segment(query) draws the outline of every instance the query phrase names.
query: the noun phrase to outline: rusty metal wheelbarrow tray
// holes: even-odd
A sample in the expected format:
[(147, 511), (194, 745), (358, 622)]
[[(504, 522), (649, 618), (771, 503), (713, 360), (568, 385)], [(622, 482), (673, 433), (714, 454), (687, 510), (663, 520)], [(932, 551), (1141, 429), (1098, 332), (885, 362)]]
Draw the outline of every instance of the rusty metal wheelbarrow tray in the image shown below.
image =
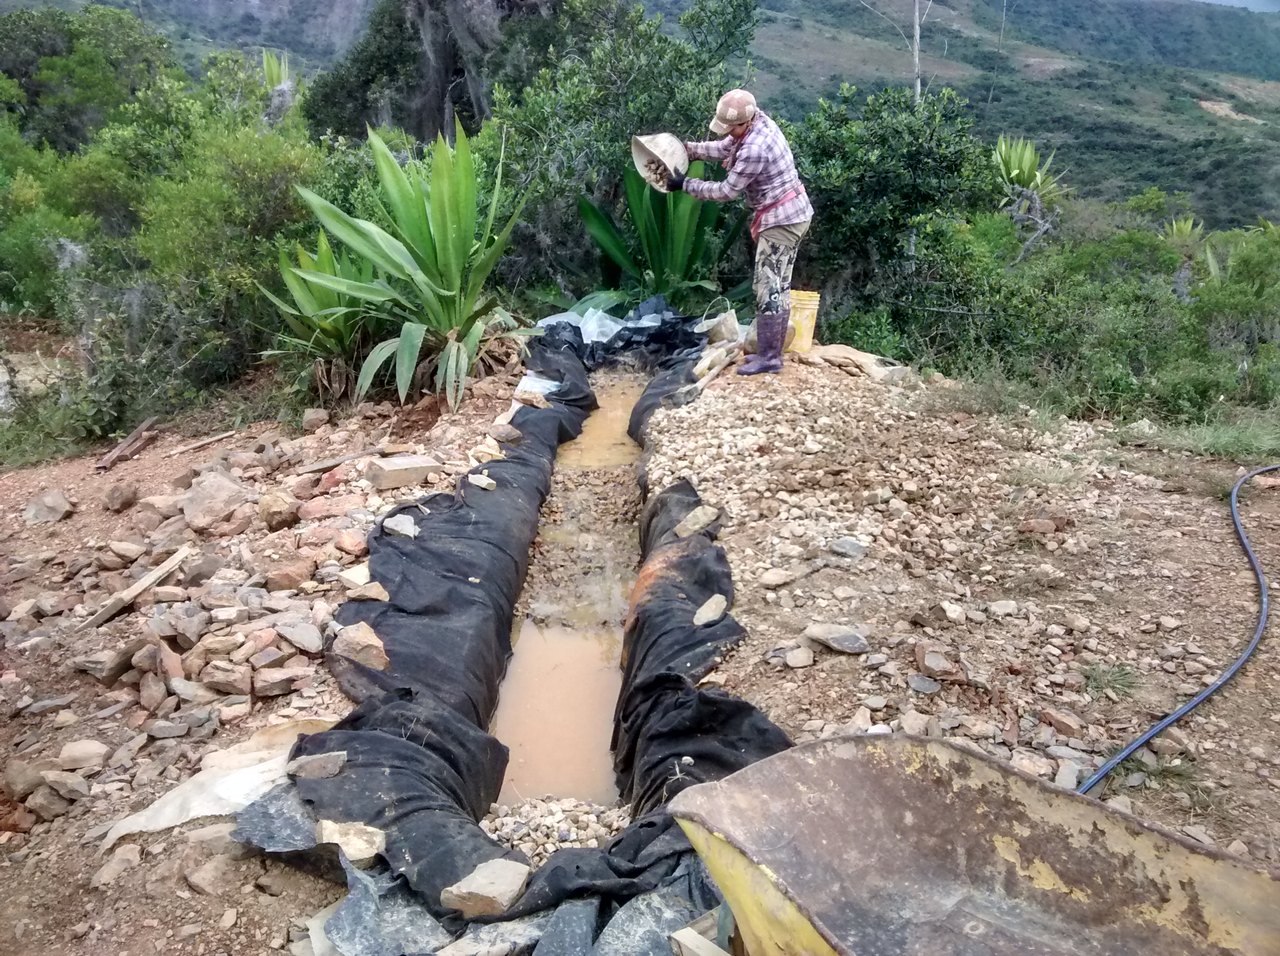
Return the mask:
[(1190, 956), (1280, 956), (1280, 874), (1199, 846), (1090, 799), (1052, 787), (1007, 765), (948, 742), (902, 735), (836, 738), (800, 746), (763, 760), (717, 783), (694, 786), (668, 805), (726, 897), (750, 956)]

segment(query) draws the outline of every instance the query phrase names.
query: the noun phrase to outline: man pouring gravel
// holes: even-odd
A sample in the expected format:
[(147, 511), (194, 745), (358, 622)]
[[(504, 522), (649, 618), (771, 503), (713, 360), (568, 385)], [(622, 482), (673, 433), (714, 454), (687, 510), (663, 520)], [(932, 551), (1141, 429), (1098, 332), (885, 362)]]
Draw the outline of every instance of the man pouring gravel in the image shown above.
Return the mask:
[(709, 128), (722, 139), (683, 144), (691, 160), (719, 160), (729, 175), (721, 182), (685, 178), (685, 174), (670, 175), (667, 184), (671, 191), (681, 190), (698, 199), (729, 203), (743, 194), (753, 212), (750, 229), (756, 248), (753, 286), (757, 305), (757, 353), (736, 370), (740, 374), (776, 373), (782, 370), (782, 355), (790, 312), (791, 278), (799, 244), (808, 229), (814, 212), (797, 171), (789, 143), (775, 122), (759, 108), (752, 93), (739, 89), (727, 92), (720, 100)]

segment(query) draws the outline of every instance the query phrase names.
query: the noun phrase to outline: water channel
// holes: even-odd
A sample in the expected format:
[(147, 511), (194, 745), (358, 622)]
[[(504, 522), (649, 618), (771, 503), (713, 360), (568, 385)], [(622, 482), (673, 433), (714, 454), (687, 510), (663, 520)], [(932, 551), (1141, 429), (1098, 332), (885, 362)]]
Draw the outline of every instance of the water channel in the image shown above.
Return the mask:
[(600, 408), (589, 417), (579, 438), (560, 447), (551, 493), (542, 510), (539, 534), (513, 629), (514, 652), (502, 688), (492, 731), (511, 751), (500, 802), (507, 805), (536, 797), (573, 798), (607, 806), (617, 799), (609, 747), (613, 712), (621, 683), (620, 662), (623, 622), (639, 556), (636, 519), (639, 502), (634, 468), (641, 451), (626, 433), (630, 413), (646, 384), (639, 376), (612, 374), (593, 383)]

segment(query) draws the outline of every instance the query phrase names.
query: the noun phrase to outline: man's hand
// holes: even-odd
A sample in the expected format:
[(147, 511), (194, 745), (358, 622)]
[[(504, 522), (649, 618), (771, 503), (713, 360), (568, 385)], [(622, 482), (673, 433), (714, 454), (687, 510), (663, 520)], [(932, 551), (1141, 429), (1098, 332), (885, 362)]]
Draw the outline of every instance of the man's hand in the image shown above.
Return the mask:
[(684, 185), (686, 178), (686, 173), (675, 172), (668, 175), (667, 184), (668, 191), (673, 192), (678, 192), (683, 190)]

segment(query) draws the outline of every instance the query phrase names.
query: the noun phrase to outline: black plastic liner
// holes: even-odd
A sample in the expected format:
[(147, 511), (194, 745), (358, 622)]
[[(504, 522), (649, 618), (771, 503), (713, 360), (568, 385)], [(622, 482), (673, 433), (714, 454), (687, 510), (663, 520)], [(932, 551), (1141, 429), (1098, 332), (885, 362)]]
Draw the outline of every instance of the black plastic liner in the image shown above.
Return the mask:
[(616, 905), (679, 879), (705, 911), (718, 903), (718, 894), (706, 881), (690, 845), (663, 805), (681, 790), (699, 783), (717, 780), (792, 745), (784, 732), (750, 704), (717, 689), (699, 689), (695, 685), (745, 633), (731, 615), (700, 627), (692, 623), (697, 610), (713, 595), (722, 594), (732, 605), (733, 593), (730, 568), (724, 550), (711, 542), (716, 525), (681, 540), (673, 529), (701, 502), (691, 485), (684, 481), (648, 500), (642, 519), (641, 540), (644, 559), (633, 595), (624, 640), (622, 689), (616, 710), (612, 745), (619, 792), (638, 818), (603, 850), (560, 850), (535, 873), (523, 897), (509, 915), (535, 912), (575, 896), (594, 895)]
[(522, 408), (511, 421), (524, 437), (504, 448), (505, 457), (479, 467), (498, 487), (487, 491), (463, 479), (454, 493), (432, 495), (388, 514), (411, 514), (419, 533), (413, 539), (389, 534), (379, 526), (370, 536), (370, 575), (387, 589), (389, 601), (345, 602), (335, 615), (339, 624), (369, 623), (380, 637), (390, 664), (381, 672), (328, 652), (326, 657), (343, 691), (359, 703), (333, 730), (300, 738), (290, 757), (345, 751), (348, 759), (336, 777), (294, 780), (297, 793), (315, 818), (367, 824), (386, 833), (385, 859), (448, 927), (458, 929), (456, 915), (440, 906), (440, 892), (488, 860), (503, 857), (525, 860), (491, 840), (477, 825), (498, 795), (508, 760), (507, 748), (487, 733), (510, 655), (513, 611), (526, 575), (541, 506), (549, 491), (557, 445), (577, 436), (595, 401), (582, 364), (573, 353), (538, 340), (525, 365), (540, 376), (560, 383), (546, 409)]
[(644, 428), (654, 411), (666, 404), (673, 404), (681, 401), (681, 390), (695, 383), (693, 370), (700, 356), (698, 352), (688, 353), (681, 352), (668, 358), (658, 365), (656, 373), (632, 410), (629, 421), (628, 434), (637, 444), (644, 444)]
[(664, 296), (658, 295), (643, 302), (627, 314), (617, 332), (604, 341), (585, 341), (580, 324), (582, 320), (552, 322), (544, 328), (543, 339), (557, 347), (572, 350), (590, 372), (624, 362), (650, 369), (674, 355), (701, 351), (706, 338), (694, 331), (695, 320), (680, 315), (668, 306)]
[[(348, 761), (331, 779), (295, 779), (240, 814), (237, 836), (277, 853), (312, 850), (315, 819), (365, 823), (386, 833), (385, 866), (359, 874), (361, 900), (404, 899), (406, 884), (423, 909), (452, 934), (464, 928), (458, 916), (440, 905), (440, 892), (492, 858), (525, 859), (490, 839), (477, 824), (499, 793), (509, 753), (488, 731), (511, 650), (512, 620), (559, 443), (577, 436), (595, 402), (582, 361), (564, 337), (537, 339), (526, 366), (559, 383), (546, 409), (524, 408), (512, 420), (524, 438), (503, 448), (506, 458), (479, 467), (498, 485), (489, 492), (462, 480), (454, 494), (435, 494), (394, 512), (413, 516), (419, 534), (411, 539), (375, 530), (370, 536), (371, 576), (388, 590), (386, 602), (346, 602), (336, 615), (341, 625), (366, 621), (377, 631), (391, 663), (380, 672), (328, 652), (328, 661), (342, 687), (359, 705), (331, 731), (299, 738), (292, 757), (345, 750)], [(713, 543), (716, 525), (682, 540), (673, 529), (700, 502), (693, 486), (683, 482), (648, 499), (641, 527), (643, 561), (625, 633), (623, 689), (616, 708), (613, 741), (619, 790), (632, 807), (636, 820), (604, 848), (560, 850), (532, 876), (527, 890), (502, 922), (559, 908), (546, 924), (546, 953), (591, 951), (567, 948), (598, 937), (601, 952), (666, 952), (665, 934), (720, 902), (692, 848), (663, 805), (685, 786), (718, 779), (791, 745), (785, 734), (754, 707), (721, 691), (695, 686), (744, 632), (730, 615), (698, 628), (693, 615), (714, 594), (733, 601), (731, 571), (723, 549)], [(630, 422), (638, 437), (650, 412), (692, 380), (692, 356), (669, 357)], [(351, 956), (396, 948), (376, 926), (359, 926), (360, 914), (376, 920), (378, 905), (349, 906), (341, 930), (344, 939), (379, 939), (379, 944), (351, 948)], [(656, 948), (638, 942), (648, 931)], [(636, 926), (610, 925), (624, 917)]]

